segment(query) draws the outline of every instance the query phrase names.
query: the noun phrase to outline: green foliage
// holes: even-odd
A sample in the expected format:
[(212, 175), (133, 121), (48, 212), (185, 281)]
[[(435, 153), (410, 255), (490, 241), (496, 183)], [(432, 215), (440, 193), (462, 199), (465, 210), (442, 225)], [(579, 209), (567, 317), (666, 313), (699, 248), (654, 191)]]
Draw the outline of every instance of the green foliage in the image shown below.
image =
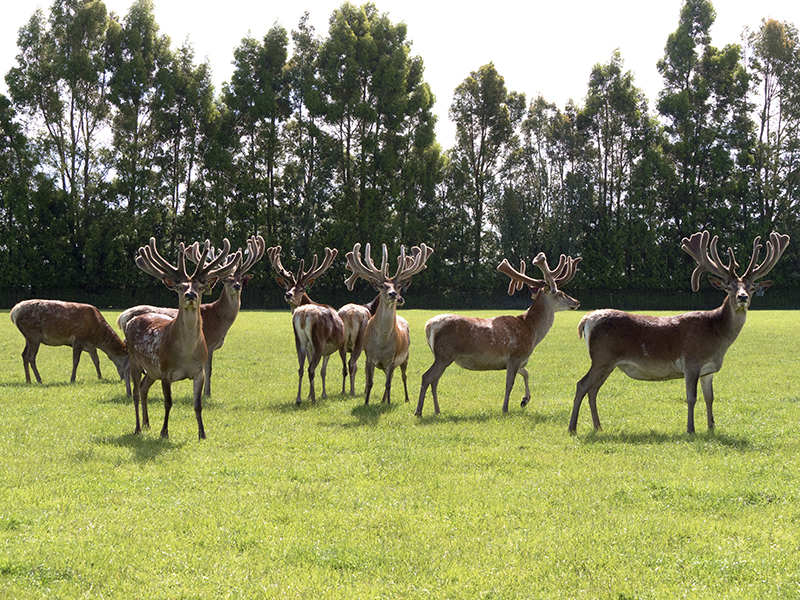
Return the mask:
[[(151, 390), (154, 431), (133, 435), (133, 407), (107, 358), (100, 356), (106, 380), (98, 381), (85, 355), (75, 385), (68, 384), (71, 351), (43, 346), (38, 357), (44, 385), (25, 385), (20, 356), (23, 340), (5, 314), (0, 314), (0, 556), (0, 591), (13, 598), (187, 598), (192, 597), (281, 598), (513, 598), (791, 598), (797, 594), (800, 577), (797, 541), (799, 460), (795, 424), (800, 418), (795, 360), (800, 348), (797, 320), (792, 312), (753, 311), (715, 380), (717, 431), (686, 435), (683, 382), (644, 383), (614, 373), (601, 391), (597, 402), (606, 430), (594, 434), (587, 410), (574, 437), (566, 433), (574, 385), (589, 366), (585, 348), (574, 332), (581, 313), (561, 313), (529, 362), (534, 397), (524, 410), (515, 402), (506, 416), (501, 414), (505, 374), (447, 369), (439, 387), (442, 414), (434, 418), (429, 398), (422, 418), (413, 417), (414, 403), (403, 404), (397, 380), (392, 405), (363, 405), (363, 398), (339, 395), (338, 358), (328, 369), (329, 399), (294, 407), (297, 369), (288, 311), (242, 313), (215, 357), (215, 397), (203, 401), (208, 440), (197, 442), (189, 382), (175, 384), (170, 440), (158, 439), (161, 391)], [(403, 311), (411, 326), (410, 394), (415, 397), (422, 373), (433, 362), (421, 331), (430, 311)], [(356, 388), (363, 394), (363, 368)], [(521, 381), (512, 396), (522, 397)]]

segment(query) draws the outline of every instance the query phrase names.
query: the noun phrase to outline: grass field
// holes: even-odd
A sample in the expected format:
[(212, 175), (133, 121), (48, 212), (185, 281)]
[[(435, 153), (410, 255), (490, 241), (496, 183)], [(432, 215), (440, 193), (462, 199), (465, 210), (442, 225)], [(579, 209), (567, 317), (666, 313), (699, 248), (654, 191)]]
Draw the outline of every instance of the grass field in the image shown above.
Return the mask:
[[(683, 381), (643, 384), (615, 372), (599, 393), (598, 407), (605, 430), (594, 433), (587, 404), (582, 408), (577, 437), (566, 434), (575, 385), (590, 363), (575, 328), (583, 312), (562, 313), (529, 362), (533, 400), (521, 409), (522, 383), (517, 381), (508, 415), (501, 414), (505, 374), (448, 369), (438, 387), (442, 414), (435, 418), (429, 392), (422, 419), (413, 416), (422, 372), (433, 362), (422, 332), (431, 311), (404, 311), (412, 332), (408, 404), (403, 402), (399, 374), (395, 379), (392, 405), (363, 405), (363, 397), (342, 396), (339, 357), (330, 360), (328, 399), (295, 407), (297, 366), (288, 312), (242, 312), (214, 361), (213, 397), (204, 401), (206, 441), (198, 441), (189, 381), (175, 384), (169, 441), (157, 437), (163, 415), (160, 385), (151, 390), (152, 431), (135, 437), (133, 407), (109, 359), (100, 355), (105, 380), (97, 381), (89, 356), (83, 356), (76, 384), (70, 386), (71, 350), (42, 347), (38, 362), (44, 385), (25, 385), (21, 356), (24, 341), (5, 313), (0, 313), (0, 598), (388, 598), (610, 598), (800, 598), (800, 373), (800, 314), (754, 310), (715, 380), (717, 432), (707, 433), (702, 399), (697, 407), (698, 434), (687, 436)], [(378, 371), (373, 398), (381, 397), (383, 374)], [(363, 392), (363, 357), (357, 383)]]

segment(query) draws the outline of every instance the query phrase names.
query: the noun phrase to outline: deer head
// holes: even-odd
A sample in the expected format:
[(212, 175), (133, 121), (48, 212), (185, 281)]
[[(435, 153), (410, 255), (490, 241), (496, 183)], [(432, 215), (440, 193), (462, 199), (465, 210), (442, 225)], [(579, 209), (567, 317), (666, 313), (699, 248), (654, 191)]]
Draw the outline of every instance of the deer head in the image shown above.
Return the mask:
[(404, 300), (401, 295), (410, 285), (412, 277), (426, 268), (426, 261), (434, 250), (424, 244), (412, 247), (412, 256), (406, 256), (405, 247), (401, 245), (401, 253), (398, 259), (398, 266), (394, 276), (389, 277), (388, 264), (388, 252), (386, 244), (382, 244), (382, 262), (380, 270), (376, 267), (371, 257), (371, 247), (369, 243), (366, 244), (364, 255), (366, 263), (362, 260), (360, 251), (361, 243), (355, 243), (353, 251), (346, 253), (347, 263), (346, 268), (353, 273), (345, 281), (348, 290), (352, 291), (355, 282), (359, 277), (369, 282), (381, 295), (381, 302), (403, 304)]
[(709, 242), (710, 234), (706, 231), (693, 234), (690, 238), (683, 238), (681, 248), (691, 256), (697, 263), (691, 279), (693, 291), (698, 291), (701, 275), (707, 271), (713, 275), (709, 280), (713, 286), (727, 292), (732, 305), (737, 310), (746, 311), (750, 304), (754, 293), (763, 291), (771, 286), (772, 281), (755, 282), (770, 272), (788, 245), (790, 239), (788, 235), (781, 235), (776, 232), (771, 233), (767, 246), (766, 256), (761, 264), (757, 264), (759, 254), (762, 247), (759, 236), (754, 240), (750, 263), (741, 278), (736, 272), (739, 267), (732, 248), (728, 247), (728, 263), (724, 264), (717, 251), (718, 235), (711, 238), (709, 255)]
[(316, 253), (313, 257), (311, 268), (304, 272), (304, 263), (302, 259), (296, 276), (282, 266), (280, 258), (281, 246), (267, 248), (267, 253), (274, 270), (278, 273), (276, 281), (286, 291), (285, 297), (293, 311), (302, 304), (311, 302), (307, 295), (308, 290), (317, 278), (325, 272), (331, 265), (338, 253), (336, 249), (325, 248), (325, 255), (322, 264), (318, 266), (318, 259)]
[(558, 300), (565, 304), (565, 308), (576, 309), (580, 303), (557, 288), (568, 283), (576, 275), (578, 263), (583, 259), (580, 257), (574, 258), (561, 255), (558, 265), (554, 270), (549, 269), (545, 254), (541, 251), (534, 259), (533, 264), (539, 268), (544, 276), (544, 280), (530, 278), (525, 273), (526, 265), (523, 259), (521, 262), (520, 271), (515, 270), (505, 258), (497, 268), (497, 269), (511, 278), (508, 291), (508, 295), (513, 295), (516, 290), (522, 289), (523, 285), (528, 285), (535, 301), (542, 293), (547, 297)]
[[(172, 265), (159, 254), (156, 248), (155, 238), (151, 237), (148, 246), (141, 247), (135, 263), (142, 270), (161, 280), (168, 288), (179, 294), (180, 308), (188, 310), (195, 310), (199, 308), (202, 293), (211, 289), (220, 277), (225, 277), (236, 268), (236, 264), (242, 260), (240, 250), (229, 260), (230, 243), (226, 238), (223, 242), (223, 248), (215, 259), (206, 262), (210, 249), (210, 243), (207, 239), (201, 253), (199, 249), (199, 245), (196, 241), (188, 250), (182, 241), (179, 246), (177, 266)], [(197, 256), (195, 271), (190, 275), (186, 271), (185, 260), (190, 253)]]

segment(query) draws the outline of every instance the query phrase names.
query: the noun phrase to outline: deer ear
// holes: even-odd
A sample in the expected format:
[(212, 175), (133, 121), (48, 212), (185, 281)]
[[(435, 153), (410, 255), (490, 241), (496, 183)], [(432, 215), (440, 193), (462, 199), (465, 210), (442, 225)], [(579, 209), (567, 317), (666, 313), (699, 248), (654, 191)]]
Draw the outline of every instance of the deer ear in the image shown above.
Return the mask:
[(252, 279), (254, 275), (251, 273), (249, 273), (242, 276), (242, 285), (243, 287)]
[(723, 290), (727, 289), (725, 283), (721, 280), (715, 277), (709, 277), (709, 281), (712, 285), (714, 287), (717, 289)]
[(170, 277), (164, 276), (163, 278), (162, 276), (162, 281), (166, 287), (172, 290), (174, 290), (176, 285), (174, 280)]
[(305, 289), (309, 289), (313, 284), (315, 280), (316, 279), (311, 279), (304, 285)]
[(381, 291), (381, 286), (380, 282), (376, 279), (375, 278), (371, 278), (370, 277), (369, 282), (373, 288), (377, 291)]
[(539, 288), (531, 286), (529, 286), (529, 289), (531, 293), (531, 296), (534, 300), (544, 288)]
[(215, 276), (205, 282), (203, 290), (204, 295), (205, 294), (209, 294), (218, 281), (220, 279), (219, 278)]
[(765, 281), (759, 282), (755, 284), (755, 295), (762, 296), (767, 289), (772, 286), (773, 280), (767, 280)]
[(277, 284), (283, 288), (288, 290), (290, 286), (288, 284), (285, 279), (281, 278), (283, 277), (278, 276), (277, 278), (276, 276), (276, 280)]

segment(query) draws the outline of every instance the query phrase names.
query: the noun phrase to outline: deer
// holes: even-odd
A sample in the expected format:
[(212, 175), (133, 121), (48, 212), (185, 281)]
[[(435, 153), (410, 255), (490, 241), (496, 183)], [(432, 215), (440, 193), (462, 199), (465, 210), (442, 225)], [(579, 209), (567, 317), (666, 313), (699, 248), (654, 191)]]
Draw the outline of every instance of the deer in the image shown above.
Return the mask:
[(316, 403), (315, 384), (315, 374), (317, 366), (322, 362), (321, 374), (322, 382), (322, 390), (321, 399), (327, 399), (326, 383), (327, 365), (330, 355), (341, 347), (345, 333), (344, 325), (336, 310), (327, 305), (319, 304), (311, 300), (307, 292), (317, 278), (327, 271), (338, 253), (336, 249), (325, 248), (325, 255), (322, 264), (318, 266), (317, 254), (313, 258), (311, 268), (305, 272), (302, 259), (296, 276), (284, 268), (280, 260), (281, 246), (267, 248), (267, 253), (274, 270), (278, 273), (276, 281), (286, 291), (285, 298), (291, 309), (294, 334), (299, 367), (298, 374), (299, 378), (297, 395), (295, 403), (299, 407), (302, 402), (302, 382), (306, 358), (308, 358), (309, 402)]
[[(351, 396), (355, 396), (355, 380), (357, 369), (357, 362), (363, 350), (364, 332), (370, 318), (375, 314), (380, 298), (380, 294), (371, 301), (365, 305), (349, 303), (339, 309), (338, 314), (344, 324), (344, 339), (339, 351), (342, 364), (342, 372), (343, 378), (341, 395), (346, 394), (346, 383), (349, 375)], [(351, 353), (348, 361), (347, 353)]]
[[(204, 396), (211, 397), (211, 380), (214, 352), (223, 346), (226, 336), (237, 317), (241, 306), (241, 292), (253, 276), (249, 271), (264, 255), (266, 245), (262, 236), (250, 236), (247, 242), (246, 257), (239, 261), (232, 272), (223, 279), (223, 291), (214, 302), (201, 304), (202, 325), (208, 351), (208, 355), (205, 367), (205, 375)], [(179, 309), (142, 305), (129, 308), (121, 313), (117, 320), (118, 327), (123, 330), (127, 322), (134, 317), (146, 313), (159, 313), (175, 319)], [(200, 259), (199, 245), (192, 245), (187, 250), (186, 257), (196, 263)], [(212, 248), (205, 260), (214, 262), (215, 256)]]
[(594, 430), (602, 430), (596, 404), (597, 392), (616, 367), (633, 379), (648, 381), (684, 379), (688, 406), (687, 433), (695, 433), (694, 414), (699, 380), (706, 406), (708, 430), (715, 428), (713, 412), (713, 376), (721, 369), (726, 352), (742, 330), (753, 295), (758, 295), (771, 286), (772, 281), (757, 281), (771, 271), (788, 245), (790, 237), (773, 232), (769, 239), (764, 260), (757, 265), (761, 248), (760, 237), (755, 238), (749, 266), (741, 277), (736, 274), (739, 266), (729, 246), (727, 265), (721, 260), (717, 250), (718, 236), (714, 236), (709, 246), (709, 232), (703, 231), (682, 239), (681, 249), (690, 255), (697, 263), (691, 277), (692, 291), (699, 291), (701, 276), (707, 271), (713, 276), (708, 279), (713, 287), (727, 292), (723, 304), (714, 310), (689, 312), (667, 317), (639, 315), (611, 309), (595, 311), (584, 316), (578, 325), (578, 334), (585, 339), (591, 361), (589, 371), (578, 381), (568, 431), (575, 435), (581, 402), (588, 395)]
[(10, 313), (10, 318), (25, 338), (26, 342), (22, 355), (24, 369), (27, 383), (31, 383), (30, 369), (39, 384), (43, 383), (36, 364), (36, 357), (41, 344), (49, 346), (71, 346), (73, 350), (73, 366), (70, 382), (74, 384), (82, 351), (88, 353), (95, 367), (98, 379), (102, 379), (100, 364), (97, 350), (102, 350), (115, 365), (121, 379), (125, 381), (127, 393), (130, 397), (129, 373), (130, 369), (128, 351), (126, 345), (115, 332), (96, 307), (89, 304), (51, 300), (32, 299), (20, 302), (13, 307)]
[(438, 383), (445, 370), (454, 362), (462, 368), (475, 371), (506, 370), (506, 385), (502, 413), (508, 413), (509, 400), (517, 374), (521, 374), (525, 387), (525, 393), (520, 406), (525, 407), (530, 400), (529, 375), (525, 367), (534, 349), (546, 335), (554, 323), (555, 312), (578, 309), (580, 303), (559, 289), (575, 276), (581, 257), (573, 258), (562, 254), (555, 270), (550, 270), (544, 253), (539, 252), (532, 263), (543, 272), (544, 280), (530, 278), (525, 273), (525, 260), (521, 261), (520, 271), (515, 270), (505, 258), (496, 269), (512, 278), (507, 292), (510, 296), (525, 285), (529, 286), (532, 301), (527, 311), (520, 316), (506, 315), (489, 318), (479, 318), (448, 314), (438, 315), (428, 320), (425, 326), (426, 339), (434, 357), (434, 364), (423, 374), (418, 402), (415, 414), (421, 417), (428, 386), (432, 392), (435, 414), (440, 414), (437, 393)]
[(398, 260), (398, 267), (393, 277), (388, 274), (388, 249), (383, 243), (381, 269), (377, 268), (372, 260), (370, 243), (366, 244), (364, 255), (366, 263), (361, 259), (361, 243), (356, 243), (352, 251), (346, 254), (347, 263), (346, 268), (353, 273), (344, 282), (351, 292), (355, 282), (359, 277), (370, 283), (379, 294), (379, 301), (375, 313), (370, 319), (364, 332), (365, 374), (365, 404), (368, 404), (374, 379), (374, 371), (376, 367), (385, 372), (385, 385), (382, 403), (390, 404), (391, 385), (395, 368), (400, 367), (406, 402), (409, 402), (406, 371), (409, 358), (410, 336), (408, 321), (396, 314), (397, 306), (405, 303), (402, 295), (411, 283), (411, 278), (426, 268), (426, 262), (434, 250), (424, 244), (412, 248), (412, 257), (407, 257), (403, 245)]
[[(171, 384), (186, 379), (193, 379), (193, 399), (199, 439), (205, 439), (206, 435), (202, 418), (202, 395), (208, 351), (202, 324), (201, 301), (204, 290), (212, 288), (218, 279), (228, 277), (241, 260), (241, 251), (237, 251), (232, 260), (227, 260), (231, 244), (225, 238), (222, 251), (212, 261), (205, 261), (211, 246), (207, 239), (193, 273), (188, 275), (185, 262), (187, 249), (181, 241), (177, 256), (177, 266), (171, 264), (158, 253), (155, 239), (151, 237), (148, 246), (141, 247), (135, 260), (137, 267), (160, 280), (178, 295), (178, 309), (175, 317), (157, 313), (145, 313), (131, 318), (125, 325), (124, 330), (131, 360), (131, 374), (136, 421), (135, 434), (141, 434), (143, 428), (150, 428), (147, 402), (149, 389), (156, 380), (161, 380), (164, 399), (165, 416), (160, 435), (163, 439), (169, 437), (168, 424), (172, 403)], [(139, 402), (141, 398), (142, 421), (139, 416)]]

